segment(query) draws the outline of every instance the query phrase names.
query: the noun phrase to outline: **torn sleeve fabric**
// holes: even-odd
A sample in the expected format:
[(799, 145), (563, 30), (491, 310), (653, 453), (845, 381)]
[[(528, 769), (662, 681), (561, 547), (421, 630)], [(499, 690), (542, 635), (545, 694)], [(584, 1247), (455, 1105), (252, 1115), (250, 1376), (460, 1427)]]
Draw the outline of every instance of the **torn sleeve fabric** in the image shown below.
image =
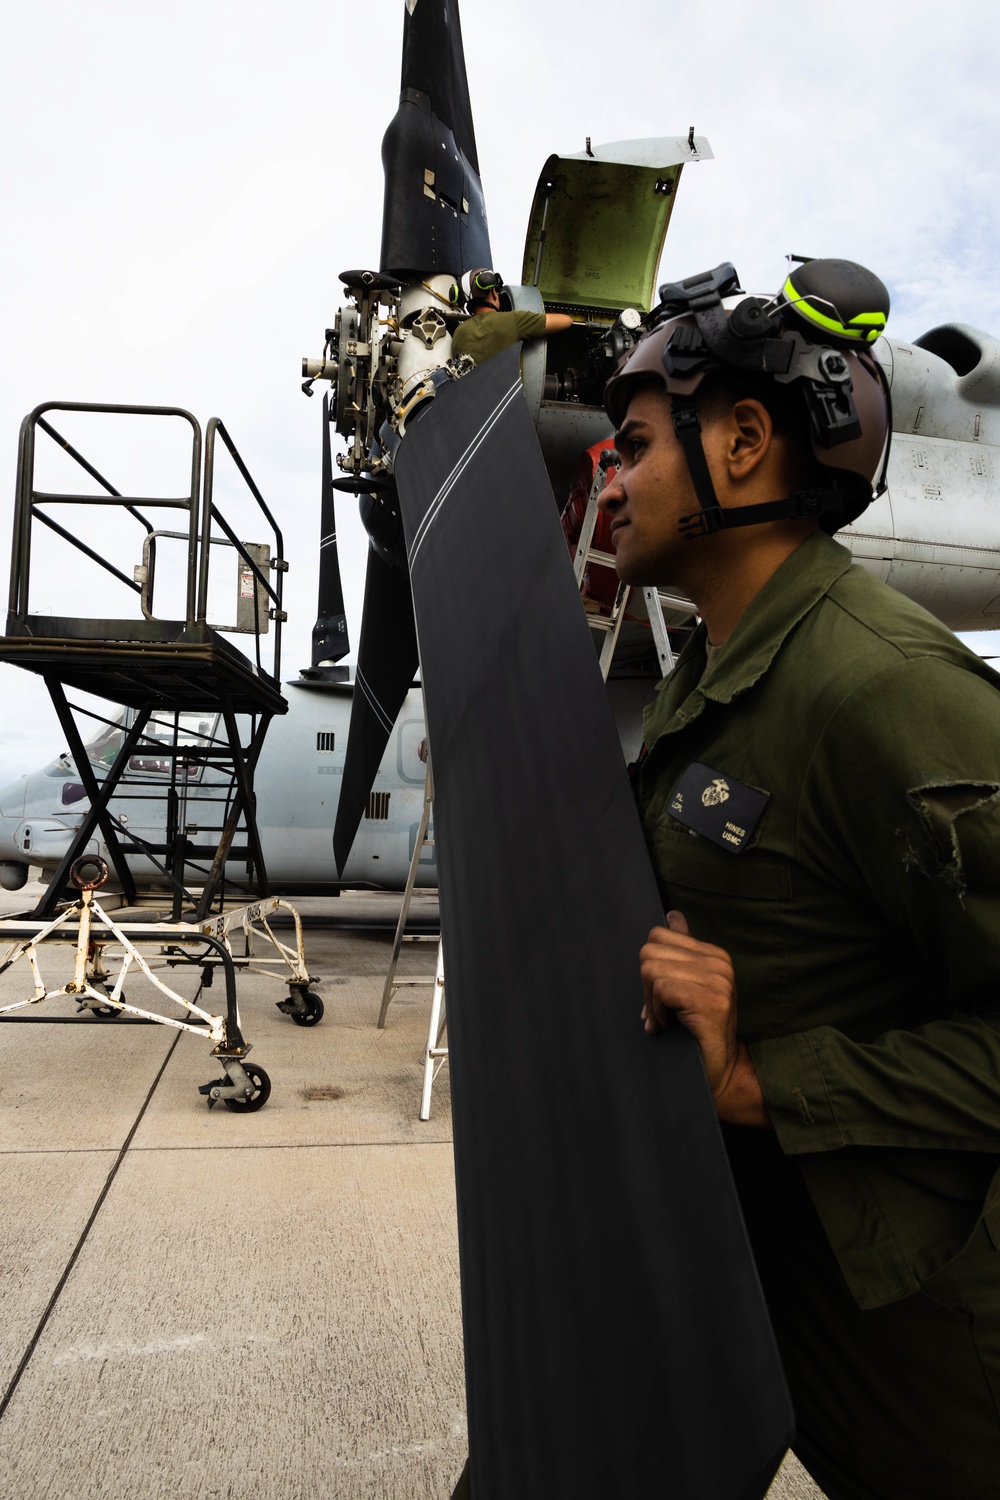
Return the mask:
[[(1000, 1234), (994, 1187), (1000, 1152), (1000, 678), (924, 611), (870, 579), (835, 541), (816, 535), (789, 559), (751, 605), (718, 661), (705, 671), (704, 637), (694, 636), (648, 717), (638, 798), (665, 902), (684, 911), (695, 935), (726, 948), (735, 960), (741, 1034), (750, 1047), (780, 1148), (801, 1174), (852, 1292), (861, 1306), (875, 1306), (909, 1294), (960, 1251), (983, 1218)], [(710, 767), (715, 781), (757, 789), (769, 800), (748, 847), (735, 856), (682, 824), (670, 812), (671, 794), (693, 761)]]

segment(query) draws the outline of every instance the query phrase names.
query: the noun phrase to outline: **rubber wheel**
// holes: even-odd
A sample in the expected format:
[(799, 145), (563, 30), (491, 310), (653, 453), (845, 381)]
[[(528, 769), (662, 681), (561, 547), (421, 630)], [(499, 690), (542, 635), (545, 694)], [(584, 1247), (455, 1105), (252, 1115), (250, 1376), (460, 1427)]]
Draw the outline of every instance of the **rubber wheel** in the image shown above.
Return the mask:
[[(110, 1005), (100, 1005), (89, 1007), (91, 1013), (97, 1018), (103, 1021), (117, 1018), (121, 1016), (122, 1012), (117, 1006)], [(102, 984), (98, 987), (106, 993), (108, 993), (106, 986)], [(124, 994), (122, 998), (124, 1001)]]
[(271, 1091), (271, 1083), (268, 1075), (263, 1069), (253, 1064), (244, 1064), (244, 1069), (254, 1089), (254, 1093), (247, 1099), (226, 1098), (222, 1101), (229, 1110), (236, 1112), (254, 1112), (262, 1108), (267, 1101)]
[(324, 1005), (321, 997), (313, 992), (305, 992), (302, 998), (308, 1009), (305, 1013), (291, 1012), (291, 1018), (298, 1025), (304, 1027), (312, 1027), (319, 1023), (324, 1014)]

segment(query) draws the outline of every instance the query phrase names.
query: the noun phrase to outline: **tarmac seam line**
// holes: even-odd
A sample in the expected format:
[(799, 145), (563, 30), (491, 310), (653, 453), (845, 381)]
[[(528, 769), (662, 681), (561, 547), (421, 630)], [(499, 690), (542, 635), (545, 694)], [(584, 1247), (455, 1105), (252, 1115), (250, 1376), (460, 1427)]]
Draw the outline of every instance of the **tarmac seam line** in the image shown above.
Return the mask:
[(0, 1402), (0, 1422), (4, 1416), (32, 1357), (46, 1326), (87, 1240), (90, 1232), (105, 1201), (158, 1085), (183, 1033), (178, 1030), (149, 1089), (130, 1130), (118, 1153), (94, 1206), (14, 1374)]
[(111, 1146), (97, 1146), (88, 1148), (62, 1148), (56, 1147), (22, 1148), (0, 1148), (0, 1158), (8, 1156), (16, 1156), (32, 1154), (62, 1156), (76, 1154), (98, 1154), (109, 1155), (115, 1152), (115, 1148)]
[[(139, 1153), (226, 1150), (240, 1151), (247, 1150), (359, 1149), (363, 1148), (394, 1149), (401, 1147), (423, 1147), (453, 1144), (453, 1138), (448, 1136), (417, 1141), (373, 1141), (369, 1140), (335, 1141), (241, 1143), (215, 1142), (203, 1145), (151, 1145), (134, 1147), (134, 1152)], [(30, 1155), (63, 1156), (77, 1154), (93, 1154), (110, 1155), (114, 1147), (68, 1148), (49, 1148), (0, 1149), (0, 1157)]]
[(451, 1136), (420, 1141), (322, 1141), (299, 1143), (283, 1143), (279, 1142), (254, 1144), (238, 1143), (228, 1144), (224, 1142), (202, 1145), (156, 1146), (152, 1145), (135, 1147), (136, 1153), (163, 1152), (196, 1152), (220, 1150), (245, 1151), (272, 1151), (327, 1150), (345, 1149), (352, 1150), (373, 1148), (392, 1150), (411, 1147), (424, 1148), (431, 1146), (452, 1145), (453, 1141)]

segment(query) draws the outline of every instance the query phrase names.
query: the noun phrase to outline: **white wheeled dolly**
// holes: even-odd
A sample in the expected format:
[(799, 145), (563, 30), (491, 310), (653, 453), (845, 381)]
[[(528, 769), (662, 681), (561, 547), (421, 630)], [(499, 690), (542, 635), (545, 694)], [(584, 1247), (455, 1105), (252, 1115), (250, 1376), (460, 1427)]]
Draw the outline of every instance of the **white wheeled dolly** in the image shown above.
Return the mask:
[[(109, 876), (108, 864), (100, 858), (85, 855), (74, 863), (69, 878), (80, 893), (79, 900), (47, 921), (14, 918), (0, 922), (0, 940), (7, 938), (11, 944), (0, 963), (0, 975), (25, 959), (34, 980), (34, 993), (28, 998), (0, 1008), (0, 1020), (76, 1023), (78, 1017), (54, 1017), (22, 1014), (47, 1002), (68, 997), (78, 1000), (78, 1010), (125, 1024), (158, 1024), (203, 1037), (214, 1044), (210, 1055), (221, 1063), (225, 1075), (198, 1088), (211, 1109), (220, 1100), (230, 1111), (251, 1112), (264, 1107), (272, 1087), (265, 1070), (247, 1061), (251, 1046), (242, 1036), (236, 990), (236, 965), (224, 937), (203, 929), (212, 923), (115, 921), (94, 895)], [(125, 978), (138, 970), (168, 1000), (185, 1012), (183, 1019), (142, 1008), (125, 1000)], [(189, 1000), (163, 982), (141, 950), (154, 947), (156, 966), (186, 964), (202, 968), (202, 981), (195, 1000)], [(52, 946), (68, 946), (73, 949), (73, 977), (52, 988), (43, 977), (40, 959)], [(215, 1015), (196, 1003), (218, 966), (224, 975), (225, 1011)], [(109, 964), (109, 950), (116, 950)]]

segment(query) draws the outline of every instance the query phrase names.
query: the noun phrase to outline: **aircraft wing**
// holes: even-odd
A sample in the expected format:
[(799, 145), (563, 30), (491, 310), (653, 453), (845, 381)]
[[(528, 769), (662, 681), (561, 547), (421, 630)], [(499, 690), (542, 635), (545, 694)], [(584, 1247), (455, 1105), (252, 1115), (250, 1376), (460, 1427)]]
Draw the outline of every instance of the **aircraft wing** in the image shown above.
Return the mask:
[[(395, 469), (409, 552), (434, 779), (455, 1139), (472, 1487), (476, 1500), (542, 1500), (554, 1494), (601, 1500), (669, 1494), (673, 1500), (751, 1500), (764, 1495), (790, 1438), (792, 1415), (696, 1044), (679, 1028), (653, 1041), (642, 1031), (638, 949), (662, 913), (612, 719), (521, 383), (516, 347), (442, 390), (400, 450)], [(495, 559), (517, 552), (518, 569), (497, 570)]]

